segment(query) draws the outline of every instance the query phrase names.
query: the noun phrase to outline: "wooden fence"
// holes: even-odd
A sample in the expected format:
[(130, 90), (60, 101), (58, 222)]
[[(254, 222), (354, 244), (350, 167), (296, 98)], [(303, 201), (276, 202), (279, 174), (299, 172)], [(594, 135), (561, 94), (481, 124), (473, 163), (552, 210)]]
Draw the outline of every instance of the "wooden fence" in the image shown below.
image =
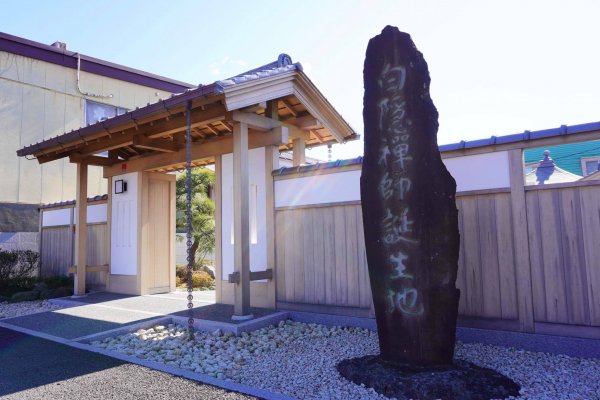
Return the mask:
[[(466, 326), (596, 338), (600, 338), (600, 180), (543, 186), (519, 187), (525, 198), (524, 217), (514, 224), (515, 198), (510, 188), (457, 193), (461, 242), (457, 285), (461, 291), (459, 324)], [(277, 307), (352, 315), (373, 316), (364, 245), (360, 202), (276, 209)], [(522, 248), (529, 249), (523, 264), (518, 259)], [(525, 232), (524, 244), (519, 240), (518, 231)]]
[(337, 308), (337, 312), (355, 315), (368, 315), (372, 301), (366, 259), (362, 221), (361, 207), (359, 202), (340, 205), (281, 209), (276, 212), (276, 231), (277, 295), (278, 307), (293, 309), (295, 304), (314, 305), (312, 310), (327, 312), (329, 307), (346, 307), (346, 310)]
[[(41, 241), (40, 248), (41, 266), (40, 268), (41, 276), (45, 277), (52, 276), (68, 276), (68, 269), (74, 265), (74, 237), (75, 231), (73, 223), (66, 225), (42, 226), (40, 234)], [(108, 227), (106, 222), (87, 223), (87, 265), (104, 265), (108, 264)], [(107, 279), (107, 272), (88, 272), (86, 275), (86, 282), (89, 287), (93, 289), (101, 290), (106, 287)], [(71, 213), (73, 208), (74, 207), (62, 207), (62, 209), (68, 208)], [(54, 209), (47, 208), (41, 211), (47, 212)]]

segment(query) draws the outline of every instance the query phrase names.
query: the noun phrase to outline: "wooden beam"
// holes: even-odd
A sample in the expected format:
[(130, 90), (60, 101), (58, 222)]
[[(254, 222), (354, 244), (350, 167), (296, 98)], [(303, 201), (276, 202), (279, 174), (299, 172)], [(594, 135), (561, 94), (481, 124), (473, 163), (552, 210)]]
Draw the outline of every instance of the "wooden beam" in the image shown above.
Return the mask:
[(133, 136), (133, 141), (132, 145), (138, 148), (142, 148), (152, 150), (163, 152), (175, 152), (179, 150), (180, 146), (173, 141), (166, 139), (150, 139), (146, 137), (141, 135)]
[(299, 166), (305, 164), (305, 146), (306, 142), (304, 138), (297, 138), (293, 139), (293, 166)]
[(98, 156), (83, 156), (79, 154), (75, 153), (69, 156), (69, 161), (72, 163), (83, 163), (88, 165), (101, 166), (111, 166), (120, 161), (109, 158)]
[(323, 126), (321, 122), (315, 118), (310, 115), (301, 117), (284, 119), (283, 123), (290, 125), (293, 125), (301, 129), (307, 130), (314, 129), (322, 128)]
[(234, 111), (227, 115), (228, 119), (246, 124), (250, 127), (255, 129), (264, 130), (269, 130), (281, 125), (280, 122), (268, 117), (262, 116), (252, 113), (238, 111)]
[[(88, 272), (108, 272), (109, 270), (109, 265), (107, 264), (105, 265), (86, 266), (85, 271)], [(77, 265), (76, 265), (69, 268), (68, 271), (69, 274), (75, 274), (77, 270)]]
[(203, 127), (205, 128), (214, 135), (217, 136), (219, 136), (219, 134), (214, 128), (209, 125), (211, 124), (208, 124)]
[(87, 164), (79, 163), (77, 167), (76, 202), (76, 207), (75, 212), (76, 218), (75, 241), (75, 260), (77, 267), (74, 282), (74, 294), (78, 296), (85, 296), (86, 286), (86, 275), (87, 253), (87, 191), (88, 169)]
[[(134, 136), (142, 134), (148, 138), (155, 138), (168, 135), (185, 130), (186, 124), (186, 119), (185, 115), (182, 114), (154, 122), (152, 126), (149, 124), (127, 129), (120, 132), (111, 134), (110, 138), (106, 137), (90, 143), (85, 144), (64, 152), (59, 156), (52, 159), (62, 158), (72, 152), (76, 152), (82, 155), (91, 155), (100, 152), (115, 149), (121, 147), (132, 145)], [(203, 125), (223, 119), (225, 115), (225, 108), (221, 105), (208, 107), (204, 110), (196, 109), (192, 111), (192, 127)], [(38, 162), (46, 162), (46, 158), (50, 161), (52, 161), (49, 156)]]
[(36, 157), (39, 164), (43, 164), (49, 162), (64, 158), (67, 155), (64, 153), (56, 153), (52, 154), (47, 154), (37, 155)]
[(320, 143), (324, 143), (323, 139), (319, 133), (314, 130), (310, 130), (309, 132), (312, 133), (319, 142)]
[(533, 295), (531, 276), (530, 249), (529, 247), (528, 228), (525, 191), (524, 183), (523, 158), (523, 151), (519, 149), (509, 151), (509, 166), (511, 197), (511, 204), (515, 269), (517, 286), (517, 300), (520, 326), (522, 332), (534, 332)]
[(233, 130), (231, 126), (227, 123), (224, 121), (218, 121), (229, 133), (233, 132)]
[(306, 131), (299, 129), (295, 127), (288, 127), (289, 131), (289, 134), (290, 138), (295, 139), (302, 139), (306, 141), (310, 140), (310, 133)]
[[(251, 271), (249, 281), (265, 280), (273, 280), (273, 269), (268, 269), (263, 271)], [(228, 275), (228, 283), (233, 283), (237, 284), (240, 283), (240, 275), (238, 271), (236, 271)]]
[(293, 108), (293, 107), (290, 102), (286, 99), (282, 99), (281, 101), (286, 109), (295, 117), (299, 116), (298, 115), (298, 114)]
[[(186, 158), (185, 149), (180, 149), (179, 152), (155, 154), (135, 159), (127, 162), (122, 161), (111, 167), (104, 167), (104, 177), (106, 178), (128, 172), (153, 170), (159, 168), (166, 168), (186, 162)], [(233, 139), (230, 134), (229, 136), (218, 137), (202, 142), (198, 142), (192, 143), (192, 160), (199, 160), (233, 152)], [(278, 128), (270, 132), (254, 132), (249, 135), (249, 144), (250, 148), (256, 148), (271, 145), (279, 145), (283, 143), (287, 143), (287, 129), (282, 128)], [(125, 170), (122, 169), (122, 165), (126, 166)]]
[(239, 273), (240, 277), (240, 282), (235, 287), (234, 317), (243, 317), (250, 314), (250, 252), (249, 229), (249, 176), (248, 169), (249, 165), (248, 158), (248, 126), (244, 123), (235, 123), (233, 137), (233, 194), (234, 228), (234, 261), (235, 271)]

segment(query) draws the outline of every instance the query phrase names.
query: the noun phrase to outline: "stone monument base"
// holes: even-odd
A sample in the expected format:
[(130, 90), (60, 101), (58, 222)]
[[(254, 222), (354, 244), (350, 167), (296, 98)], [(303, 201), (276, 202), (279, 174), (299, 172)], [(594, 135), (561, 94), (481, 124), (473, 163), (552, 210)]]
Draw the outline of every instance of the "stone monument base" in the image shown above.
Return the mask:
[(448, 400), (478, 400), (501, 399), (519, 395), (520, 386), (505, 376), (491, 369), (483, 368), (462, 360), (455, 360), (454, 365), (423, 367), (417, 367), (405, 365), (396, 365), (382, 360), (377, 356), (366, 356), (358, 358), (344, 360), (337, 365), (338, 372), (344, 377), (356, 384), (362, 384), (382, 395), (400, 400), (416, 399), (427, 400), (441, 399)]

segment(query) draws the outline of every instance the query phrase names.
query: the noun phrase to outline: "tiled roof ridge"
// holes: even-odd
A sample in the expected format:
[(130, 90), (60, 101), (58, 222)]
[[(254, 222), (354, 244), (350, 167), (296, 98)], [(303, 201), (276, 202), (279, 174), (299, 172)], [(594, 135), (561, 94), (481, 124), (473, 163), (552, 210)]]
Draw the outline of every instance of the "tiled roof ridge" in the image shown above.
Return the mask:
[(279, 55), (277, 60), (259, 67), (250, 70), (229, 78), (215, 82), (218, 86), (225, 87), (236, 84), (276, 75), (294, 70), (302, 71), (303, 67), (299, 62), (293, 63), (291, 57), (284, 53)]
[(283, 167), (273, 171), (272, 175), (279, 176), (293, 174), (325, 169), (340, 167), (343, 167), (362, 164), (363, 158), (362, 156), (358, 156), (358, 157), (350, 159), (339, 159), (334, 161), (324, 162), (319, 162), (315, 164), (310, 165), (306, 165), (291, 167)]
[(557, 136), (564, 136), (589, 131), (600, 130), (600, 122), (585, 123), (567, 126), (562, 124), (560, 127), (533, 131), (526, 130), (522, 133), (499, 136), (492, 136), (488, 138), (465, 141), (464, 140), (455, 143), (440, 145), (438, 147), (441, 152), (466, 149), (517, 142)]
[[(75, 205), (76, 201), (74, 200), (68, 200), (66, 201), (51, 203), (44, 204), (39, 207), (39, 209), (45, 209), (52, 208), (61, 207), (69, 205)], [(108, 194), (103, 194), (105, 195), (97, 195), (93, 197), (88, 197), (87, 200), (88, 203), (92, 203), (102, 201), (104, 201), (108, 199)]]

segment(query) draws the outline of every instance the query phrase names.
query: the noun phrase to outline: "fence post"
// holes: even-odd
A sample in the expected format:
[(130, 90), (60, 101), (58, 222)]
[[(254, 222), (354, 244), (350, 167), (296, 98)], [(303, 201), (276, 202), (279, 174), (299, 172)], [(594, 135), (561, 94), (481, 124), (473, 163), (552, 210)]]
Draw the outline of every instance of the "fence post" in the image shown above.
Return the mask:
[(531, 273), (530, 252), (528, 234), (528, 226), (526, 202), (524, 182), (523, 159), (523, 153), (522, 148), (508, 151), (509, 159), (509, 166), (511, 197), (512, 223), (513, 229), (513, 239), (517, 285), (517, 296), (519, 315), (520, 329), (524, 332), (534, 332), (533, 297), (531, 277)]

